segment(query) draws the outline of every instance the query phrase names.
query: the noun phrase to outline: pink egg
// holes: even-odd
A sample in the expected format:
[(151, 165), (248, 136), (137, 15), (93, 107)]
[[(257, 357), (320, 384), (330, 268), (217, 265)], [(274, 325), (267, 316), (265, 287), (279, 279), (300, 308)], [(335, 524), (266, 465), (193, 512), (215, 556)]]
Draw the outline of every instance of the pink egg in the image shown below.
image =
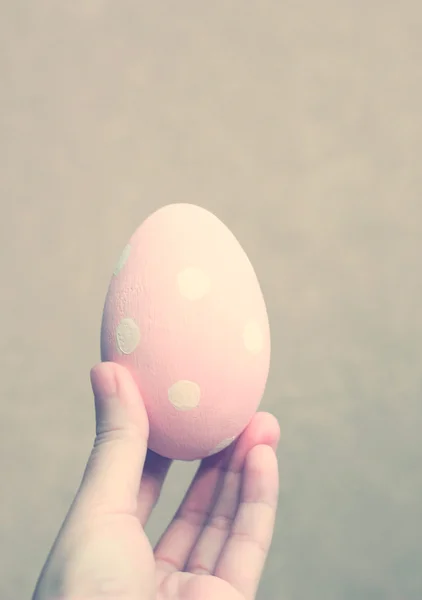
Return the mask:
[(245, 428), (258, 408), (266, 386), (270, 361), (270, 330), (265, 303), (256, 274), (246, 254), (233, 234), (217, 217), (200, 207), (188, 204), (173, 204), (162, 208), (151, 215), (134, 233), (119, 259), (108, 290), (104, 308), (101, 335), (101, 360), (117, 362), (129, 369), (136, 381), (144, 400), (150, 423), (149, 448), (159, 454), (173, 459), (188, 460), (200, 459), (220, 451), (232, 443)]

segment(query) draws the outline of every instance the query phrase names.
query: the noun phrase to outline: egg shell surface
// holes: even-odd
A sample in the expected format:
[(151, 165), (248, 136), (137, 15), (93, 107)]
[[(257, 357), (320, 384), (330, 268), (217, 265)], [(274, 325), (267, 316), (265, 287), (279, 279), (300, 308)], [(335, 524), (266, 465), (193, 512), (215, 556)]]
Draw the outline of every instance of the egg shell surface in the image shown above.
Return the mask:
[(189, 204), (173, 204), (161, 208), (146, 219), (135, 232), (124, 249), (115, 269), (105, 301), (101, 332), (101, 355), (103, 361), (113, 361), (126, 367), (132, 374), (139, 388), (145, 404), (150, 424), (149, 448), (160, 455), (173, 459), (186, 460), (200, 459), (220, 451), (232, 443), (243, 431), (257, 410), (265, 390), (270, 364), (270, 330), (264, 298), (254, 270), (246, 254), (233, 234), (215, 215), (200, 207)]

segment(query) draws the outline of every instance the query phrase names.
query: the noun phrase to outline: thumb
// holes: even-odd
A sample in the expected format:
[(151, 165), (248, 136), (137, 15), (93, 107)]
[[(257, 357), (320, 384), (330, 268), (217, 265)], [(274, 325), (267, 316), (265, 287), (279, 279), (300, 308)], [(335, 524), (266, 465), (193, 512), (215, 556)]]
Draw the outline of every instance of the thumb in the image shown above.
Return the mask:
[(130, 373), (123, 367), (114, 363), (102, 363), (91, 369), (91, 382), (95, 400), (96, 426), (96, 435), (94, 444), (79, 491), (77, 503), (80, 510), (92, 516), (102, 514), (136, 514), (140, 482), (146, 456), (149, 431), (147, 414), (138, 388)]

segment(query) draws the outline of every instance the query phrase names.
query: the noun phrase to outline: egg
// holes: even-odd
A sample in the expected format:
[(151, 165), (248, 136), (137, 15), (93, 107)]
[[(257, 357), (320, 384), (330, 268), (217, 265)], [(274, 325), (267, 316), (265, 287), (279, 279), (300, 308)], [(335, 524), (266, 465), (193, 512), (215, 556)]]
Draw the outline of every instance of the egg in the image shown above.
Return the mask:
[(114, 271), (105, 301), (101, 331), (101, 356), (103, 361), (113, 361), (122, 365), (130, 371), (138, 386), (148, 414), (150, 429), (148, 448), (162, 456), (185, 461), (201, 459), (221, 451), (232, 443), (244, 430), (257, 410), (264, 394), (270, 366), (270, 330), (265, 301), (255, 272), (246, 254), (233, 234), (217, 217), (203, 208), (189, 204), (172, 204), (158, 210), (147, 218), (134, 233), (123, 251)]

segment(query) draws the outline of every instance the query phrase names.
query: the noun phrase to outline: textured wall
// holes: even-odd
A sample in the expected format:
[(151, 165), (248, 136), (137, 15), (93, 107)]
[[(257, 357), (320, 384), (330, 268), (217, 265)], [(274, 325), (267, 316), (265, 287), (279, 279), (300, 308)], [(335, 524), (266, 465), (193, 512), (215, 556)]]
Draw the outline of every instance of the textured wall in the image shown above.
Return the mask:
[[(263, 407), (278, 415), (282, 430), (280, 461), (282, 488), (278, 525), (260, 596), (267, 600), (416, 600), (422, 596), (422, 440), (422, 308), (422, 166), (422, 9), (419, 0), (228, 1), (42, 0), (0, 1), (0, 244), (1, 278), (0, 395), (0, 596), (6, 600), (27, 598), (76, 489), (93, 439), (93, 414), (88, 372), (98, 359), (101, 311), (110, 273), (124, 243), (146, 214), (170, 201), (190, 201), (212, 210), (232, 228), (254, 262), (267, 299), (273, 331), (273, 367)], [(149, 531), (154, 539), (182, 495), (194, 465), (176, 465)]]

